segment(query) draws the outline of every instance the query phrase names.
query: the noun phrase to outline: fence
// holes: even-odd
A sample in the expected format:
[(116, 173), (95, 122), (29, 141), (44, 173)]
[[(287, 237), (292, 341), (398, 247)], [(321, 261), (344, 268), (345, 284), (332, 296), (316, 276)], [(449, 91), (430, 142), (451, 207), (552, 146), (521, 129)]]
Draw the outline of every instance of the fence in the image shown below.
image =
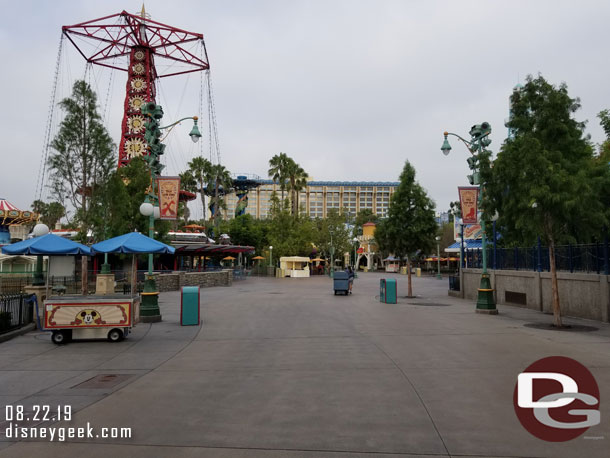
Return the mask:
[(33, 321), (33, 310), (32, 303), (25, 300), (31, 296), (23, 294), (2, 294), (0, 297), (0, 334), (20, 327)]
[[(610, 266), (608, 240), (602, 243), (575, 245), (564, 245), (555, 247), (555, 267), (559, 271), (595, 273), (609, 275)], [(487, 269), (512, 270), (550, 271), (550, 259), (548, 247), (539, 244), (533, 247), (506, 248), (498, 247), (488, 244), (487, 249)], [(482, 250), (474, 249), (464, 251), (464, 266), (470, 268), (482, 268)]]

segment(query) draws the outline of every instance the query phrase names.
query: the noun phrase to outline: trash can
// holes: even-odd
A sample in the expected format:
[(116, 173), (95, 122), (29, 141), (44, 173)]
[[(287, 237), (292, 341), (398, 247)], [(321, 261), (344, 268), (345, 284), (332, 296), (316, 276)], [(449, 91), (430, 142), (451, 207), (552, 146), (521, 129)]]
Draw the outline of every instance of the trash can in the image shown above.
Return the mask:
[(182, 326), (191, 325), (200, 325), (200, 288), (197, 286), (186, 286), (182, 287), (181, 296), (181, 309), (180, 320)]
[(334, 293), (336, 296), (339, 292), (343, 292), (346, 296), (349, 291), (349, 276), (347, 272), (342, 271), (334, 272), (333, 285)]
[(416, 275), (417, 277), (421, 277), (421, 268), (417, 267), (419, 268), (414, 269), (416, 270)]
[(385, 303), (397, 304), (397, 284), (395, 279), (380, 279), (380, 302)]

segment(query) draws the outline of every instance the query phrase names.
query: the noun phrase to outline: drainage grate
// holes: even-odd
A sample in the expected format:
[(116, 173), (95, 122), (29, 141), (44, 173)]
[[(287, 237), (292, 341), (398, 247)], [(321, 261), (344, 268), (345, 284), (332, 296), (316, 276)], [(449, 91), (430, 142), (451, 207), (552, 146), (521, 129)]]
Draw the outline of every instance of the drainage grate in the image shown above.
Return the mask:
[(282, 292), (268, 292), (268, 294), (273, 295), (280, 295), (285, 293)]
[(87, 389), (103, 389), (112, 388), (133, 377), (133, 374), (100, 374), (72, 387), (72, 388)]

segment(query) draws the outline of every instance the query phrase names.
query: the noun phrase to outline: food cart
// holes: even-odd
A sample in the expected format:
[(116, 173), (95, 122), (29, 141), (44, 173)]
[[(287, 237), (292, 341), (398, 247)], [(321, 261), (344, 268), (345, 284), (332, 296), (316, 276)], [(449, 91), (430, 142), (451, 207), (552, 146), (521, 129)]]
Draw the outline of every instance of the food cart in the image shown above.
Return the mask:
[(75, 339), (95, 339), (106, 338), (110, 341), (117, 342), (124, 339), (139, 320), (139, 296), (117, 295), (91, 296), (60, 296), (50, 297), (44, 301), (44, 330), (52, 331), (52, 341), (57, 344), (63, 344)]

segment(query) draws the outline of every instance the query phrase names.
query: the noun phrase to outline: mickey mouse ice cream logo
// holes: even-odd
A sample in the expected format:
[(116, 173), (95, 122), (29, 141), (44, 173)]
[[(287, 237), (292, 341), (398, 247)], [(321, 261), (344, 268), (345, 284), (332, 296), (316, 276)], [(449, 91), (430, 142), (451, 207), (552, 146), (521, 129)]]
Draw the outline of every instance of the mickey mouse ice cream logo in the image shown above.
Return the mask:
[(525, 429), (535, 436), (546, 441), (559, 442), (571, 440), (581, 435), (590, 427), (600, 423), (599, 400), (599, 389), (593, 376), (586, 367), (571, 358), (555, 356), (544, 358), (535, 362), (518, 376), (513, 398), (514, 406), (517, 416)]

